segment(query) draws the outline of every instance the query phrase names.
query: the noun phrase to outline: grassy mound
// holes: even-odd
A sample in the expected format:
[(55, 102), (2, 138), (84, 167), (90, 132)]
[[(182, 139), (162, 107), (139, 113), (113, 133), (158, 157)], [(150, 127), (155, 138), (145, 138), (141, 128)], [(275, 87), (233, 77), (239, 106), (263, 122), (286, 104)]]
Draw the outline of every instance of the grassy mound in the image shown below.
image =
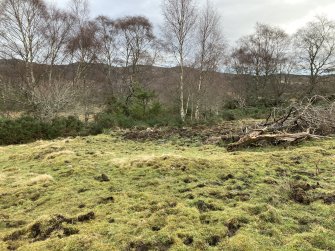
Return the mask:
[(334, 174), (335, 140), (309, 142), (294, 148), (269, 148), (229, 153), (219, 146), (170, 141), (160, 141), (136, 142), (109, 135), (94, 136), (53, 141), (40, 141), (27, 145), (0, 147), (0, 250), (38, 251), (53, 250), (230, 250), (335, 250), (335, 178)]

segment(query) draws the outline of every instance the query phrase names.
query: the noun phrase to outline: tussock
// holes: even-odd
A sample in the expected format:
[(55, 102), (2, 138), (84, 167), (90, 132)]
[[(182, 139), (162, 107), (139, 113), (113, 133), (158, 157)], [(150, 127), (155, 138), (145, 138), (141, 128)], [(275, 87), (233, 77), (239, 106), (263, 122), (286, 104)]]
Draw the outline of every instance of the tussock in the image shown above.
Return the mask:
[(48, 154), (45, 157), (45, 159), (53, 159), (61, 156), (68, 155), (73, 155), (74, 153), (73, 151), (67, 150), (63, 150), (65, 151), (60, 151)]
[(39, 175), (35, 177), (30, 179), (29, 184), (30, 185), (36, 184), (39, 183), (46, 183), (53, 182), (54, 180), (54, 179), (51, 175), (43, 174), (44, 175)]

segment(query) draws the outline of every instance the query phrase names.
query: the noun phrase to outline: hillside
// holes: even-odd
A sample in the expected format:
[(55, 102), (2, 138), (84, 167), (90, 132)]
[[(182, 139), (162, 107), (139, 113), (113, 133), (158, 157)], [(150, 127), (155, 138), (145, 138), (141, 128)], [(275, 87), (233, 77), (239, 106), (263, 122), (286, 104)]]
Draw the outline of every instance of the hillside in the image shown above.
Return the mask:
[(41, 141), (26, 145), (0, 147), (0, 250), (36, 251), (55, 250), (244, 250), (335, 250), (335, 178), (334, 174), (335, 140), (328, 140), (309, 142), (299, 146), (284, 148), (270, 148), (229, 153), (224, 148), (178, 137), (172, 137), (167, 140), (136, 141), (126, 140), (118, 133), (90, 137), (81, 137), (51, 141)]
[[(251, 83), (250, 77), (236, 75), (231, 73), (215, 72), (208, 80), (204, 82), (204, 93), (205, 105), (212, 108), (222, 104), (224, 100), (234, 98), (238, 95), (245, 98), (253, 93), (255, 88)], [(179, 86), (179, 67), (139, 66), (140, 78), (139, 80), (142, 86), (154, 91), (158, 99), (164, 104), (170, 105), (175, 103), (178, 98), (177, 94)], [(97, 103), (103, 103), (108, 95), (113, 92), (122, 93), (127, 85), (121, 81), (125, 70), (120, 67), (111, 67), (112, 80), (105, 79), (108, 70), (108, 66), (103, 64), (90, 64), (87, 71), (87, 77), (88, 87), (91, 91), (90, 102)], [(18, 84), (24, 77), (24, 63), (19, 60), (0, 60), (0, 78), (3, 77), (3, 82), (8, 84), (16, 89)], [(277, 89), (282, 90), (285, 99), (295, 95), (300, 92), (302, 87), (308, 84), (308, 76), (288, 75), (286, 77), (290, 84), (283, 84), (274, 87), (272, 82), (269, 87), (271, 92), (271, 97), (273, 89)], [(65, 82), (70, 82), (74, 79), (78, 64), (71, 64), (67, 65), (59, 65), (55, 67), (55, 76)], [(185, 82), (187, 93), (192, 93), (196, 90), (198, 82), (197, 78), (198, 74), (196, 70), (189, 68), (185, 68)], [(43, 82), (43, 79), (48, 77), (46, 70), (48, 66), (41, 64), (35, 64), (35, 73), (37, 81)], [(333, 80), (332, 77), (320, 86), (320, 93), (325, 94), (330, 94), (333, 90), (332, 84)]]

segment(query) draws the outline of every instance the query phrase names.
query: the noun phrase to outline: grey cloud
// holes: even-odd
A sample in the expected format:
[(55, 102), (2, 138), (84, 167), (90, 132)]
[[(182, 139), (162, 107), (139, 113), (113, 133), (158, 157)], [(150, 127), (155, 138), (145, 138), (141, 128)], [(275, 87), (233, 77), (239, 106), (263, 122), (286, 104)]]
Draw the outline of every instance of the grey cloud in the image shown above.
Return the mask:
[(270, 0), (266, 1), (262, 0), (241, 0), (237, 1), (229, 0), (217, 0), (215, 1), (223, 16), (225, 30), (230, 41), (233, 41), (237, 39), (241, 36), (251, 33), (257, 21), (258, 22), (279, 26), (287, 26), (292, 23), (307, 16), (318, 7), (327, 9), (327, 6), (334, 4), (334, 0), (323, 0), (319, 1), (307, 0), (298, 1), (290, 0)]
[[(256, 22), (265, 23), (282, 27), (286, 27), (308, 16), (318, 8), (329, 12), (329, 8), (333, 8), (332, 12), (335, 12), (335, 5), (334, 0), (321, 0), (317, 1), (313, 0), (212, 0), (222, 15), (223, 19), (223, 28), (226, 34), (228, 41), (232, 42), (242, 36), (252, 32)], [(161, 13), (161, 0), (90, 0), (92, 15), (96, 16), (101, 14), (116, 18), (127, 15), (145, 15), (158, 27), (162, 20)], [(57, 3), (62, 6), (65, 6), (66, 0), (58, 0)], [(199, 5), (203, 4), (207, 0), (196, 0)]]

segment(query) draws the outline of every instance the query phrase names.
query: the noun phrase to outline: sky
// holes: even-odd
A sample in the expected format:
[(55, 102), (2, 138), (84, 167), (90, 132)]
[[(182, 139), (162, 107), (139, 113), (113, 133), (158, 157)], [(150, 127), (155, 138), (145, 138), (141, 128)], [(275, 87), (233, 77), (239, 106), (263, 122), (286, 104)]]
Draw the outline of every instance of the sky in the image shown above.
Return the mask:
[[(335, 20), (335, 0), (212, 0), (222, 17), (223, 30), (227, 41), (233, 43), (242, 36), (252, 33), (257, 22), (274, 25), (284, 29), (290, 34), (292, 34), (306, 23), (311, 20), (317, 15), (325, 15)], [(149, 18), (154, 25), (157, 32), (162, 21), (161, 8), (161, 0), (89, 0), (91, 12), (91, 16), (94, 17), (102, 14), (113, 18), (117, 18), (128, 15), (143, 15)], [(69, 0), (47, 0), (47, 2), (52, 2), (61, 7), (66, 8)], [(200, 7), (206, 0), (195, 0)]]

